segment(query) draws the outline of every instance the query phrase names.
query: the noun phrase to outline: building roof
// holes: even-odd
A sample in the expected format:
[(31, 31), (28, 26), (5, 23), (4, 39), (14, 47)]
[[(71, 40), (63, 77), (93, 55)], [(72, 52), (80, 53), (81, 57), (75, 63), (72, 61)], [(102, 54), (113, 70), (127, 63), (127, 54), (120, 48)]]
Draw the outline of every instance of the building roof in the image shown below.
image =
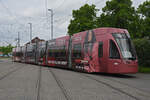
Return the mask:
[[(40, 37), (36, 37), (32, 39), (31, 42), (32, 43), (41, 42), (42, 41), (46, 41), (43, 39), (38, 38)], [(26, 45), (31, 43), (30, 42), (30, 40), (27, 44), (26, 42)]]

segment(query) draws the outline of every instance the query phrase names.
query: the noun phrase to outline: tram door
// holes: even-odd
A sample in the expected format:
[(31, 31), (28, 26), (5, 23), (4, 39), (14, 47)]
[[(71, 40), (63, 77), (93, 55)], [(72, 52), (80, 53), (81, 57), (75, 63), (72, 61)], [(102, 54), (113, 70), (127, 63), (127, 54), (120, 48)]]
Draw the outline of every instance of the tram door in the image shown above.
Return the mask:
[(99, 70), (100, 72), (104, 72), (105, 70), (104, 65), (103, 67), (104, 64), (104, 60), (103, 62), (104, 59), (103, 54), (104, 56), (103, 51), (104, 51), (103, 48), (103, 42), (101, 40), (98, 45), (98, 51), (99, 65)]
[(68, 67), (71, 68), (72, 68), (72, 38), (70, 37), (68, 45)]

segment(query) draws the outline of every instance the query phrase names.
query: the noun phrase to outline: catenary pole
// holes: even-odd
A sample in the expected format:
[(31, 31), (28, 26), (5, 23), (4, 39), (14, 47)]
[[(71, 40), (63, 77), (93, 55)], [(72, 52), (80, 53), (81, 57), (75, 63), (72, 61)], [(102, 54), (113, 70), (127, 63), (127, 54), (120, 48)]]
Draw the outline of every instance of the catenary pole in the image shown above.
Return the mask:
[(49, 9), (47, 10), (51, 12), (51, 39), (53, 39), (53, 10), (51, 9)]

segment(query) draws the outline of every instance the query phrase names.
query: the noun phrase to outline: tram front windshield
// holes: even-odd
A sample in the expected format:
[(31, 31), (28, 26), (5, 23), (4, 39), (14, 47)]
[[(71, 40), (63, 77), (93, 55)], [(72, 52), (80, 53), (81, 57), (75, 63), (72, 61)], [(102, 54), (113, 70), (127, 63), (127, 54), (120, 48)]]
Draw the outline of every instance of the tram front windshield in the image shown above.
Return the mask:
[(112, 34), (116, 41), (120, 49), (122, 56), (124, 59), (135, 60), (136, 58), (136, 53), (132, 42), (128, 34), (124, 33), (114, 33)]

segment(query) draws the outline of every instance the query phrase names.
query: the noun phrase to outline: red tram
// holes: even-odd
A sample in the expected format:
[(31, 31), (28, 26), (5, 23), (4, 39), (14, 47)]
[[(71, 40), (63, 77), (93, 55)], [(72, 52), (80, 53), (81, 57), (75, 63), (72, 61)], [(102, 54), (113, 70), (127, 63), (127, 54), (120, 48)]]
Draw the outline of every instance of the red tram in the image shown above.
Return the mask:
[(21, 49), (21, 54), (20, 58), (22, 63), (25, 63), (26, 54), (25, 56), (26, 52), (26, 46), (22, 46)]
[(43, 66), (47, 64), (46, 61), (46, 57), (47, 59), (46, 55), (47, 43), (46, 41), (41, 41), (43, 42), (39, 42), (38, 45), (38, 50), (37, 48), (38, 52), (37, 50), (38, 54), (38, 58), (37, 56), (38, 62), (39, 65), (43, 65)]
[(26, 61), (24, 62), (34, 64), (38, 64), (38, 58), (37, 60), (38, 56), (38, 51), (37, 46), (38, 48), (38, 43), (37, 42), (35, 43), (30, 43), (26, 45), (26, 54), (25, 52), (26, 58), (25, 56)]
[(21, 51), (21, 47), (15, 47), (17, 48), (13, 48), (12, 52), (13, 56), (13, 58), (12, 56), (13, 61), (17, 62), (21, 62), (22, 52)]
[[(129, 34), (127, 30), (126, 29), (110, 28), (99, 28), (95, 29), (82, 32), (75, 34), (71, 37), (67, 36), (51, 40), (43, 42), (39, 42), (34, 44), (28, 44), (31, 45), (26, 47), (26, 63), (31, 63), (50, 66), (53, 67), (58, 66), (66, 68), (74, 69), (87, 72), (94, 72), (115, 73), (136, 73), (138, 70), (138, 62), (135, 50)], [(28, 48), (32, 45), (32, 49), (30, 51)], [(30, 53), (30, 57), (28, 56)]]
[(65, 37), (58, 38), (53, 40), (48, 41), (47, 46), (47, 65), (50, 66), (54, 66), (69, 67), (67, 66), (68, 60), (68, 56), (69, 58), (68, 51), (69, 38), (70, 40), (69, 36), (65, 36)]

